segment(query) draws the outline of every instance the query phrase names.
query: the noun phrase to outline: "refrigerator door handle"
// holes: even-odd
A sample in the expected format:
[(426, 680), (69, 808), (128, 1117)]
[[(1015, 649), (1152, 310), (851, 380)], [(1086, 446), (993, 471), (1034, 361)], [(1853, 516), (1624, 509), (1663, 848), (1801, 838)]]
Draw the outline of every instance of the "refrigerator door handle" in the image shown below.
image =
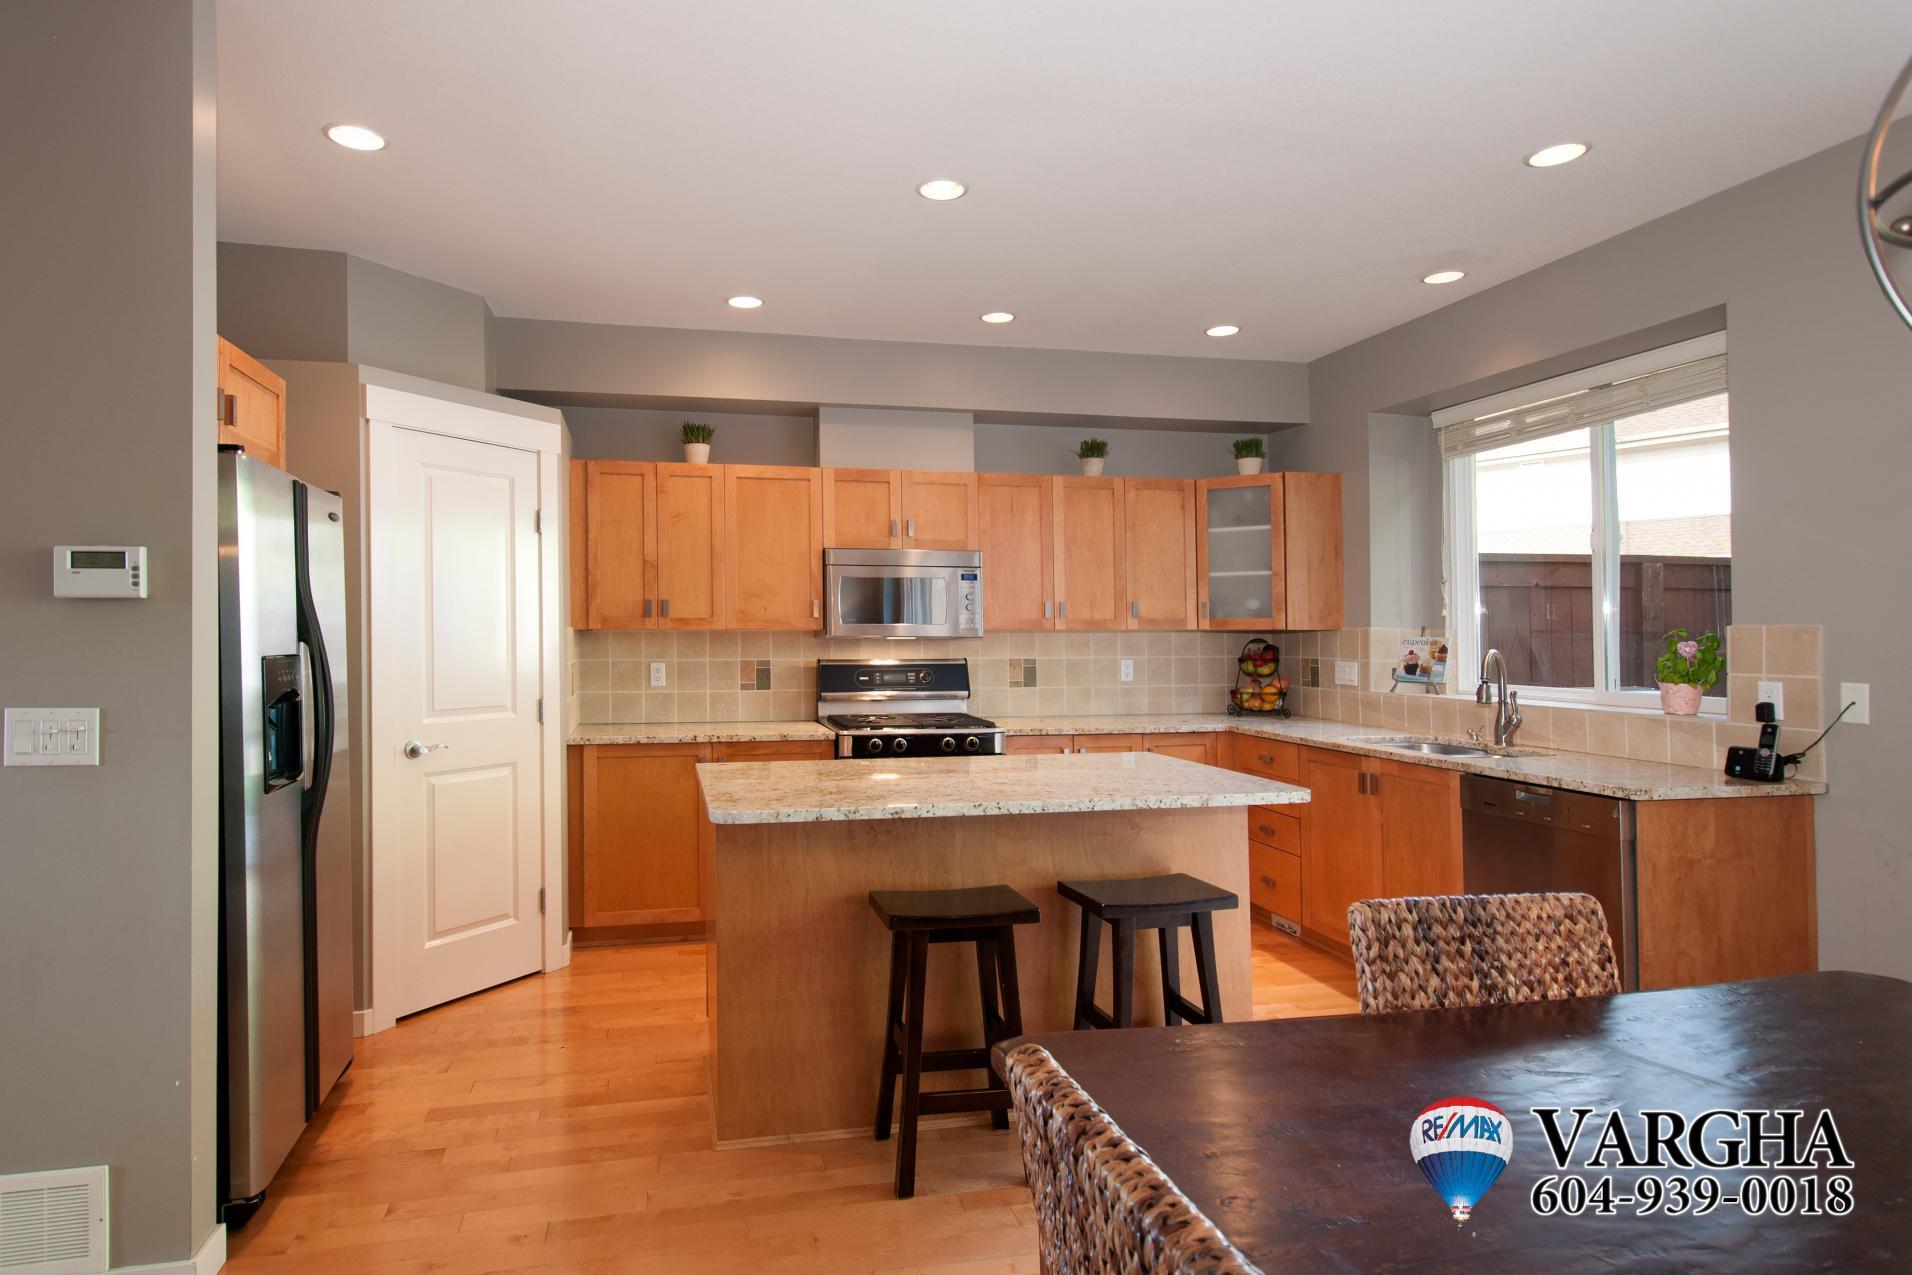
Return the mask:
[(303, 789), (309, 794), (315, 781), (319, 763), (316, 742), (318, 712), (317, 708), (313, 653), (308, 642), (302, 637), (297, 648), (299, 664), (299, 692), (301, 703), (307, 710), (301, 713), (302, 751), (304, 770), (300, 778)]

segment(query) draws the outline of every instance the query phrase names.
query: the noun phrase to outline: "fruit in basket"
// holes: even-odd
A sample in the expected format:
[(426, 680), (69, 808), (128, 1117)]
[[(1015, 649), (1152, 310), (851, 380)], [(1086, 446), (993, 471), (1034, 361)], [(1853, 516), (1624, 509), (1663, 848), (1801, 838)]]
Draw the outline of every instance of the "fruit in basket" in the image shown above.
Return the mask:
[(1277, 676), (1273, 681), (1274, 686), (1278, 692), (1285, 693), (1289, 689), (1290, 685), (1289, 679)]
[(1244, 708), (1249, 707), (1252, 695), (1248, 688), (1237, 687), (1232, 690), (1232, 698), (1237, 705)]

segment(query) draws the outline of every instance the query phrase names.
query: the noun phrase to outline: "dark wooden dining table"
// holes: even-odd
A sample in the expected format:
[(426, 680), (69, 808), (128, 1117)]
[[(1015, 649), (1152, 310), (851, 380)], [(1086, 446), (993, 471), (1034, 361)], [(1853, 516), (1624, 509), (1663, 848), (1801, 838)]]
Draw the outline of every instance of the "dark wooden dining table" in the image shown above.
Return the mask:
[[(1240, 1250), (1266, 1271), (1912, 1271), (1912, 984), (1881, 976), (1825, 972), (1764, 980), (1491, 1008), (1032, 1035)], [(1829, 1109), (1850, 1159), (1854, 1206), (1846, 1216), (1756, 1215), (1723, 1203), (1702, 1217), (1620, 1207), (1613, 1215), (1539, 1216), (1529, 1196), (1544, 1175), (1559, 1175), (1533, 1107), (1621, 1109), (1638, 1144), (1642, 1107), (1697, 1113), (1720, 1108)], [(1410, 1157), (1409, 1122), (1429, 1104), (1452, 1095), (1483, 1098), (1508, 1114), (1514, 1141), (1510, 1163), (1465, 1224), (1457, 1224)], [(1630, 1193), (1643, 1179), (1711, 1170), (1611, 1168), (1617, 1192)], [(1718, 1170), (1729, 1194), (1748, 1176), (1783, 1170)], [(1599, 1130), (1589, 1127), (1574, 1158), (1584, 1160)]]

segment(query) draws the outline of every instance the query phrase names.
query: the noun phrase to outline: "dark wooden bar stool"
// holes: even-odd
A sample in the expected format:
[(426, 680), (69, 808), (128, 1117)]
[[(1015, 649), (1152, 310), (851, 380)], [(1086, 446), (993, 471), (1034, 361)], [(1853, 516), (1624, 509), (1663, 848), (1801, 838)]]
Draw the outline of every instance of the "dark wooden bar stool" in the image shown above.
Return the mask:
[[(1074, 1028), (1126, 1028), (1133, 1025), (1135, 939), (1138, 930), (1158, 930), (1164, 1011), (1167, 1025), (1222, 1022), (1211, 913), (1239, 906), (1235, 893), (1180, 873), (1134, 879), (1058, 881), (1058, 893), (1082, 908)], [(1199, 1007), (1180, 994), (1179, 932), (1182, 927), (1191, 928), (1198, 985), (1203, 1002)], [(1111, 927), (1113, 1010), (1107, 1013), (1095, 1004), (1101, 933), (1101, 921)]]
[[(930, 891), (871, 891), (869, 901), (892, 934), (890, 978), (875, 1126), (876, 1140), (890, 1137), (896, 1081), (902, 1081), (901, 1131), (897, 1148), (895, 1195), (903, 1199), (913, 1195), (919, 1116), (988, 1110), (994, 1129), (1007, 1129), (1010, 1095), (989, 1064), (989, 1051), (998, 1041), (1023, 1034), (1013, 927), (1039, 921), (1038, 906), (1005, 884), (972, 888)], [(927, 956), (929, 944), (974, 942), (985, 1040), (980, 1048), (923, 1051)], [(984, 1088), (922, 1092), (923, 1071), (983, 1070), (988, 1078)]]

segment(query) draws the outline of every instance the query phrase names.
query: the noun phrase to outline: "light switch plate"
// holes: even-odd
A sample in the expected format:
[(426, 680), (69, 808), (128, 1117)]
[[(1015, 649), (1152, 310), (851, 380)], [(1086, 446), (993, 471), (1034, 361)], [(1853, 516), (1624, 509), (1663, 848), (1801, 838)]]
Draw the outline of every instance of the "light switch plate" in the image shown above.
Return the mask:
[(1783, 683), (1776, 681), (1762, 681), (1757, 682), (1756, 700), (1770, 702), (1774, 707), (1776, 719), (1783, 722), (1786, 718)]
[(1868, 724), (1870, 719), (1869, 712), (1869, 683), (1840, 683), (1838, 708), (1844, 708), (1848, 703), (1853, 705), (1852, 710), (1845, 715), (1844, 722), (1851, 724)]
[(1129, 683), (1134, 680), (1134, 661), (1130, 658), (1125, 658), (1120, 661), (1120, 682)]
[(663, 687), (667, 685), (666, 662), (662, 661), (652, 661), (650, 665), (650, 686), (655, 687)]
[(4, 713), (4, 766), (96, 766), (100, 764), (99, 708), (7, 708)]
[(1335, 661), (1335, 681), (1337, 685), (1352, 686), (1358, 685), (1359, 665), (1357, 661)]

